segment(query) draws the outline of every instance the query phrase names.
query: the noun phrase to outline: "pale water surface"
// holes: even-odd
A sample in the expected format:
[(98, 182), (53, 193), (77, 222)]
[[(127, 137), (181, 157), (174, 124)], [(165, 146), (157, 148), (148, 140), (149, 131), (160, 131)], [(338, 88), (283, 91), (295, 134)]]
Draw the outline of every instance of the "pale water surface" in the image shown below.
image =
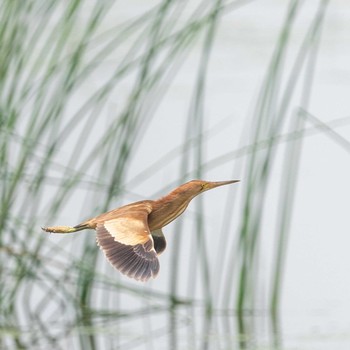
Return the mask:
[[(283, 147), (276, 153), (276, 164), (269, 182), (260, 244), (258, 280), (259, 291), (255, 311), (249, 311), (241, 321), (236, 317), (233, 298), (225, 310), (221, 301), (210, 315), (197, 300), (194, 306), (180, 305), (171, 311), (161, 299), (145, 299), (143, 304), (128, 296), (113, 300), (101, 300), (97, 292), (96, 303), (105, 304), (107, 309), (116, 309), (126, 316), (93, 318), (98, 349), (286, 349), (345, 350), (350, 348), (350, 253), (349, 188), (350, 171), (349, 152), (328, 133), (319, 130), (304, 139), (285, 267), (279, 320), (274, 323), (269, 316), (268, 307), (278, 194), (281, 173), (280, 166), (284, 158)], [(223, 16), (217, 29), (215, 43), (211, 56), (203, 117), (210, 136), (205, 141), (204, 163), (249, 143), (247, 125), (250, 118), (288, 7), (288, 1), (263, 0), (248, 2), (242, 7)], [(155, 197), (165, 193), (177, 184), (180, 162), (180, 153), (171, 157), (167, 163), (140, 181), (132, 181), (138, 174), (182, 143), (192, 95), (195, 73), (201, 48), (199, 44), (191, 50), (144, 133), (140, 134), (138, 146), (130, 164), (125, 182), (126, 192), (115, 206), (135, 200)], [(337, 0), (329, 3), (323, 28), (309, 107), (309, 111), (324, 123), (350, 116), (350, 2)], [(239, 203), (244, 186), (244, 157), (228, 160), (205, 168), (205, 177), (210, 180), (224, 180), (239, 177), (243, 182), (233, 188), (219, 189), (203, 196), (205, 212), (205, 233), (211, 277), (216, 278), (217, 269), (222, 263), (218, 248), (223, 237), (227, 238), (227, 244), (234, 244), (242, 213)], [(185, 244), (179, 258), (181, 271), (177, 294), (201, 301), (205, 293), (201, 278), (192, 283), (193, 266), (200, 269), (194, 250)], [(319, 1), (304, 1), (297, 18), (285, 63), (285, 72), (289, 71), (301, 41), (316, 11)], [(110, 11), (101, 32), (143, 13), (157, 2), (145, 1), (116, 2)], [(172, 223), (165, 230), (169, 248), (161, 257), (161, 270), (158, 278), (146, 285), (147, 289), (165, 293), (169, 290), (171, 249), (178, 225)], [(116, 99), (106, 101), (106, 106), (99, 116), (101, 131), (108, 127), (108, 120), (115, 110), (122, 107), (130, 87), (127, 79), (118, 90)], [(84, 195), (70, 201), (59, 220), (70, 224), (84, 217)], [(82, 94), (91, 92), (110, 73), (118, 59), (117, 51), (82, 89)], [(79, 333), (90, 332), (87, 326), (74, 326), (62, 332), (62, 349), (78, 348)], [(194, 242), (196, 237), (193, 231), (197, 208), (193, 203), (184, 216), (182, 229), (183, 241)], [(75, 255), (76, 245), (86, 233), (78, 233), (72, 241), (67, 237), (49, 236), (50, 240), (71, 254)], [(111, 280), (128, 281), (114, 271), (100, 256), (98, 262), (101, 272), (107, 273)], [(57, 318), (51, 324), (60, 333), (70, 317), (52, 309)], [(221, 227), (224, 210), (231, 205), (233, 214), (231, 227)], [(350, 118), (336, 130), (345, 140), (350, 140)], [(56, 162), (64, 164), (70, 152), (70, 144), (64, 144)], [(291, 112), (299, 106), (301, 85), (293, 98)], [(224, 290), (218, 290), (214, 283), (212, 293), (221, 297)], [(67, 119), (74, 109), (74, 101), (66, 111)], [(233, 207), (230, 198), (238, 198)], [(315, 127), (309, 121), (306, 127)], [(136, 282), (130, 281), (132, 287)]]

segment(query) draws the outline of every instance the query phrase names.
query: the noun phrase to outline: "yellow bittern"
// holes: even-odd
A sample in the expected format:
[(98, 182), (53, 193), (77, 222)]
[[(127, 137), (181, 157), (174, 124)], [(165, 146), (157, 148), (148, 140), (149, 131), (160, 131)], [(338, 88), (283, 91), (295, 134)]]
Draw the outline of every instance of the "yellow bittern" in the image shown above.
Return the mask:
[(151, 277), (155, 278), (159, 271), (159, 263), (158, 256), (166, 249), (166, 241), (161, 229), (182, 214), (192, 199), (201, 193), (217, 187), (238, 182), (239, 180), (216, 182), (211, 182), (199, 180), (193, 180), (178, 187), (165, 196), (157, 200), (144, 200), (129, 204), (102, 214), (73, 227), (67, 226), (45, 227), (43, 231), (57, 233), (69, 233), (87, 229), (95, 229), (97, 233), (96, 240), (109, 262), (118, 270), (129, 277), (137, 280), (146, 281)]

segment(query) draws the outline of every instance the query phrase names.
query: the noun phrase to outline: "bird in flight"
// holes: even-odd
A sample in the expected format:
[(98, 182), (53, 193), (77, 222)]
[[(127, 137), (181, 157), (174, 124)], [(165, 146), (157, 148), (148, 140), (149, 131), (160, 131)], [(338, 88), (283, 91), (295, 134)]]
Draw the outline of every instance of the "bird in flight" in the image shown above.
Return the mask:
[(97, 243), (113, 267), (129, 277), (137, 280), (146, 281), (157, 276), (160, 267), (158, 257), (166, 249), (166, 242), (162, 228), (171, 222), (184, 212), (191, 200), (201, 193), (217, 187), (238, 182), (239, 180), (212, 182), (200, 180), (192, 180), (178, 187), (165, 196), (157, 200), (145, 200), (132, 203), (104, 213), (73, 227), (65, 226), (43, 227), (43, 231), (55, 233), (71, 233), (87, 229), (96, 229), (96, 239)]

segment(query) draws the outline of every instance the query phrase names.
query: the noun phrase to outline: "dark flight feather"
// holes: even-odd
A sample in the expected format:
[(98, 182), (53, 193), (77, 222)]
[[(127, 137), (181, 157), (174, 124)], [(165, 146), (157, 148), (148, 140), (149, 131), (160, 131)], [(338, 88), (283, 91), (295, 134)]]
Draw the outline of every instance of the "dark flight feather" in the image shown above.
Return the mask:
[(152, 238), (144, 243), (142, 244), (130, 245), (126, 245), (115, 240), (113, 236), (109, 233), (103, 225), (97, 225), (97, 243), (100, 247), (108, 260), (112, 265), (114, 267), (127, 276), (137, 280), (146, 281), (151, 277), (155, 278), (159, 271), (159, 263), (156, 252), (153, 246)]

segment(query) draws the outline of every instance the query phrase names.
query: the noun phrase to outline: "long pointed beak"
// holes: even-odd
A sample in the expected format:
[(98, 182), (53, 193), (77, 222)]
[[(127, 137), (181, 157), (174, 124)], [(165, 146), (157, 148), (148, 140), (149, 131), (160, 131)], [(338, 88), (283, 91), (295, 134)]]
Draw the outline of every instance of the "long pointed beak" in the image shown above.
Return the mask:
[(231, 180), (229, 181), (212, 182), (210, 182), (206, 183), (206, 190), (212, 189), (217, 187), (230, 184), (239, 182), (241, 180)]

